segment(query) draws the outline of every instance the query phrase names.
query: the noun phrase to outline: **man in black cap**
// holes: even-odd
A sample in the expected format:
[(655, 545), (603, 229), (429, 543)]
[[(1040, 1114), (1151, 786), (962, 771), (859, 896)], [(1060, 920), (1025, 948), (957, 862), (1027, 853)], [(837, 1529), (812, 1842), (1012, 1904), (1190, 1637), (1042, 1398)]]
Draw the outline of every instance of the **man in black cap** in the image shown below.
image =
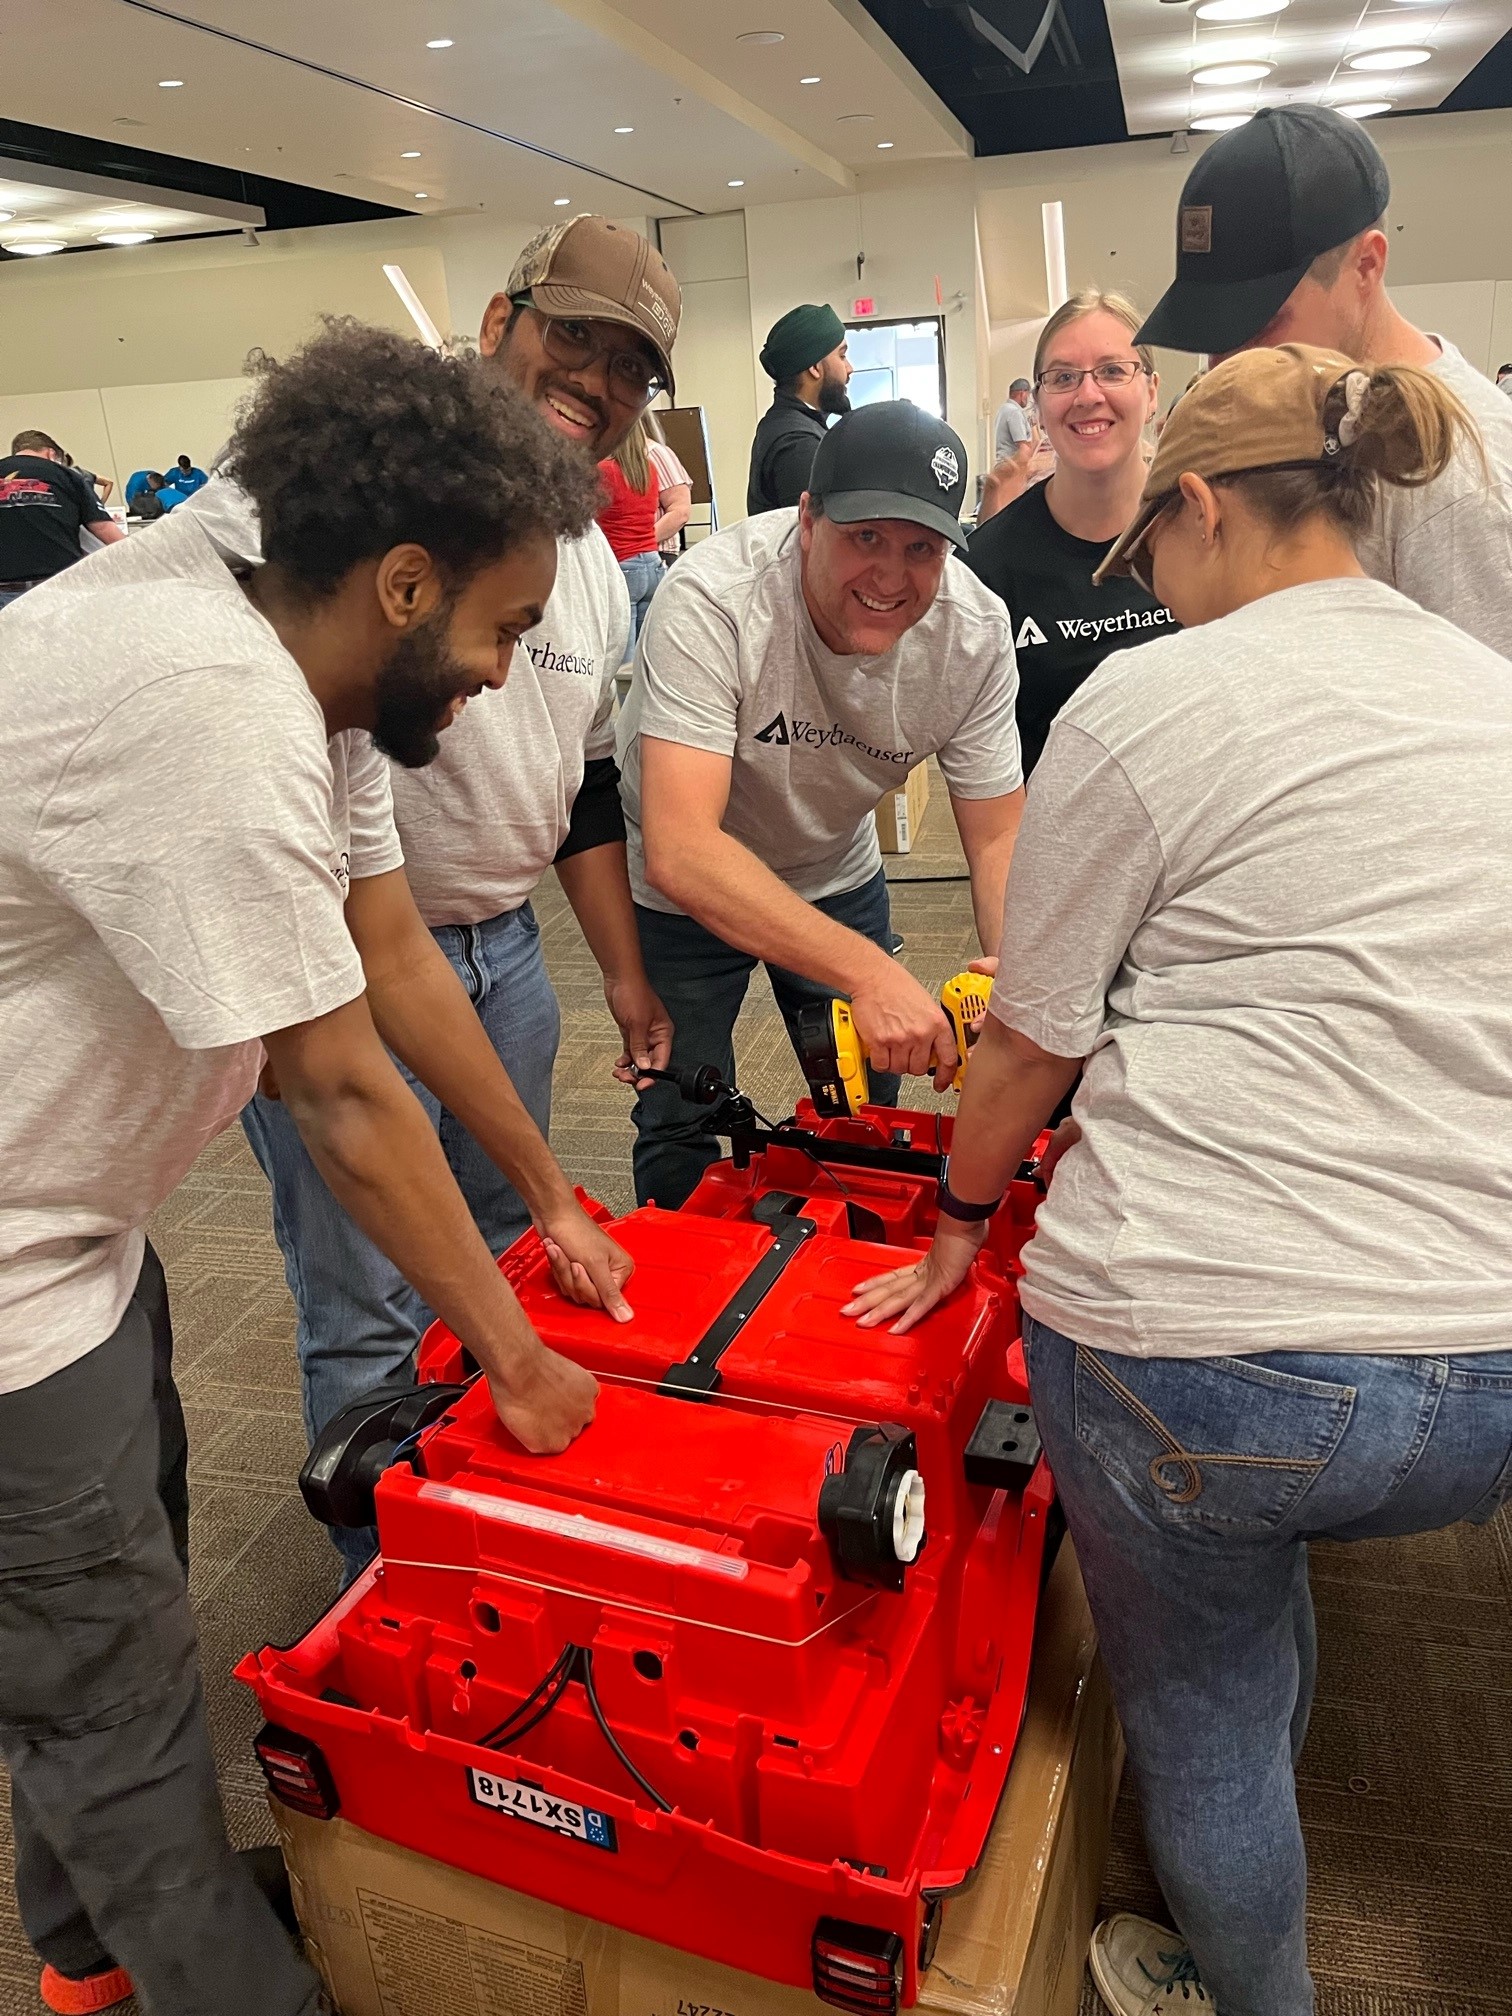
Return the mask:
[[(891, 955), (889, 902), (871, 810), (927, 756), (938, 754), (969, 867), (977, 931), (984, 954), (996, 954), (1009, 861), (1024, 800), (1014, 707), (1018, 680), (1004, 604), (951, 556), (966, 544), (958, 519), (968, 480), (965, 449), (950, 427), (906, 401), (869, 405), (839, 421), (820, 446), (800, 509), (751, 517), (685, 554), (651, 606), (618, 736), (631, 877), (647, 973), (674, 1021), (673, 1066), (711, 1063), (732, 1076), (734, 1025), (754, 966), (763, 961), (791, 1033), (804, 1003), (847, 995), (874, 1068), (873, 1099), (896, 1104), (899, 1073), (954, 1068), (955, 1049), (940, 1006)], [(635, 1108), (637, 1197), (672, 1208), (683, 1202), (717, 1152), (701, 1129), (705, 1114), (663, 1083), (643, 1091)]]
[(824, 439), (829, 419), (850, 412), (847, 388), (851, 375), (845, 328), (837, 313), (827, 305), (804, 304), (783, 315), (770, 331), (758, 360), (777, 386), (772, 404), (759, 424), (753, 440), (746, 509), (751, 514), (796, 506), (806, 490), (818, 445)]
[(1446, 338), (1418, 330), (1393, 305), (1384, 285), (1389, 243), (1382, 225), (1391, 189), (1385, 163), (1361, 124), (1325, 107), (1297, 104), (1262, 111), (1209, 147), (1187, 177), (1177, 215), (1177, 276), (1135, 341), (1221, 356), (1242, 349), (1298, 342), (1335, 350), (1371, 366), (1410, 364), (1440, 376), (1471, 413), (1484, 442), (1484, 461), (1470, 441), (1440, 479), (1419, 490), (1393, 490), (1359, 550), (1368, 571), (1503, 654), (1512, 648), (1512, 407)]

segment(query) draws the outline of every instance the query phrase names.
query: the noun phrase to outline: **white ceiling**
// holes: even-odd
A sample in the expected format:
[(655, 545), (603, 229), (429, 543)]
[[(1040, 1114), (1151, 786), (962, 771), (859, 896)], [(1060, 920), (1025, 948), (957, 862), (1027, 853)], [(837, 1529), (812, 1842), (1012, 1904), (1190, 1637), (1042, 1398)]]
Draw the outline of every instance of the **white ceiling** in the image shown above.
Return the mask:
[[(617, 215), (710, 211), (849, 188), (858, 169), (970, 152), (963, 131), (851, 0), (523, 0), (133, 0), (8, 0), (0, 14), (0, 116), (322, 188), (427, 214), (492, 209), (514, 216), (553, 217), (555, 199)], [(782, 43), (739, 42), (751, 30), (783, 35)], [(432, 52), (425, 43), (444, 36), (453, 46)]]
[[(1130, 135), (1183, 129), (1203, 115), (1250, 112), (1261, 106), (1302, 100), (1337, 105), (1384, 100), (1403, 112), (1435, 108), (1512, 25), (1512, 0), (1305, 0), (1294, 0), (1279, 14), (1244, 25), (1198, 20), (1194, 7), (1157, 4), (1159, 0), (1105, 0)], [(1260, 59), (1276, 66), (1268, 78), (1244, 87), (1198, 87), (1189, 82), (1191, 71), (1205, 64)], [(1347, 59), (1368, 50), (1411, 46), (1430, 47), (1432, 61), (1396, 71), (1354, 71)]]
[(161, 189), (0, 158), (0, 248), (24, 253), (28, 246), (43, 244), (68, 247), (97, 245), (103, 234), (147, 234), (154, 238), (191, 236), (260, 225), (264, 214), (258, 207), (176, 194), (167, 202)]

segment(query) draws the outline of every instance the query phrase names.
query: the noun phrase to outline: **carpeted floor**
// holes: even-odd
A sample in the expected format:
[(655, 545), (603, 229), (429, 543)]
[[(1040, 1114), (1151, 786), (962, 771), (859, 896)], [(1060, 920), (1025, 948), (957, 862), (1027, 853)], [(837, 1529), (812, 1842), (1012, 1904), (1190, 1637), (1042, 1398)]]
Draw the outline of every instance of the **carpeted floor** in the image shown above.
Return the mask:
[[(1489, 2016), (1512, 2008), (1512, 1525), (1504, 1518), (1491, 1528), (1353, 1549), (1318, 1549), (1313, 1567), (1322, 1645), (1321, 1693), (1300, 1778), (1310, 1848), (1313, 1954), (1321, 2016)], [(152, 1228), (171, 1281), (180, 1380), (189, 1417), (194, 1495), (192, 1585), (228, 1822), (238, 1846), (272, 1838), (249, 1742), (258, 1718), (251, 1700), (228, 1679), (232, 1663), (249, 1646), (296, 1637), (333, 1593), (334, 1559), (293, 1489), (302, 1454), (290, 1307), (270, 1230), (266, 1187), (237, 1130), (211, 1145)], [(609, 1080), (617, 1045), (591, 960), (559, 891), (549, 882), (536, 905), (565, 1015), (553, 1139), (571, 1176), (619, 1210), (630, 1206), (628, 1095)], [(889, 864), (908, 965), (935, 987), (975, 952), (965, 884), (924, 878), (957, 875), (962, 865), (938, 776), (918, 850)], [(788, 1111), (801, 1086), (768, 988), (755, 982), (738, 1038), (742, 1082), (767, 1112)], [(37, 2016), (36, 1967), (15, 1919), (9, 1889), (9, 1836), (0, 1824), (0, 2016)], [(1104, 1900), (1111, 1907), (1160, 1910), (1127, 1790), (1119, 1811)], [(1084, 2016), (1101, 2006), (1088, 1988)]]

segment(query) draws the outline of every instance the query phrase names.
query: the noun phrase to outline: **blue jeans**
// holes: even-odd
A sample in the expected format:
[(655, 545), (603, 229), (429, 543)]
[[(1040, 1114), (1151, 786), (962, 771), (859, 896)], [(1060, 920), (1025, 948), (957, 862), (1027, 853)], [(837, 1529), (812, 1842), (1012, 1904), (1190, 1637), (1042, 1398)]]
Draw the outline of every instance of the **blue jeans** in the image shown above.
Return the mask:
[[(258, 1094), (242, 1114), (245, 1133), (272, 1186), (274, 1226), (297, 1311), (297, 1342), (306, 1430), (311, 1440), (341, 1408), (405, 1367), (433, 1314), (420, 1296), (353, 1222), (325, 1185), (285, 1107)], [(544, 1135), (549, 1130), (552, 1072), (560, 1034), (560, 1010), (547, 975), (535, 915), (529, 905), (476, 926), (438, 928), (433, 933), (471, 999), (520, 1098)], [(449, 1165), (485, 1240), (497, 1256), (529, 1227), (529, 1212), (515, 1189), (450, 1112), (400, 1065), (440, 1137)], [(332, 1533), (350, 1576), (366, 1564), (377, 1544), (371, 1530)]]
[(624, 574), (631, 602), (631, 624), (626, 657), (633, 657), (642, 624), (652, 599), (666, 572), (658, 552), (653, 551), (622, 560), (619, 564)]
[[(712, 1064), (728, 1082), (735, 1078), (733, 1031), (757, 959), (726, 944), (687, 915), (664, 913), (636, 905), (642, 953), (651, 983), (675, 1024), (671, 1069)], [(633, 1158), (637, 1200), (678, 1209), (722, 1151), (704, 1131), (708, 1110), (683, 1102), (675, 1086), (657, 1083), (639, 1096), (634, 1111), (637, 1139)], [(888, 887), (883, 870), (858, 888), (818, 900), (814, 908), (892, 952)], [(797, 1012), (806, 1004), (833, 999), (833, 991), (783, 968), (767, 965), (768, 976), (791, 1039), (796, 1043)], [(893, 1073), (873, 1072), (870, 1092), (874, 1103), (896, 1106), (901, 1079)]]
[(1315, 2006), (1305, 1947), (1306, 1863), (1292, 1768), (1304, 1738), (1316, 1671), (1306, 1543), (1402, 1535), (1490, 1517), (1512, 1492), (1512, 1350), (1481, 1355), (1389, 1357), (1289, 1351), (1238, 1358), (1140, 1359), (1091, 1350), (1026, 1316), (1024, 1331), (1036, 1416), (1079, 1558), (1128, 1743), (1152, 1864), (1221, 2016), (1309, 2016)]

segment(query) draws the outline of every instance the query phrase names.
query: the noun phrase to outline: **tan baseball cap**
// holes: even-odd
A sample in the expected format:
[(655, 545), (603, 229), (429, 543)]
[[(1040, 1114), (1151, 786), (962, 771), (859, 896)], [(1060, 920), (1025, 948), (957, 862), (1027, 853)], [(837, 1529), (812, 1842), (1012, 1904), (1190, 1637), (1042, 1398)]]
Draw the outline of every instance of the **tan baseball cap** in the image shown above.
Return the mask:
[(1265, 469), (1304, 466), (1332, 460), (1350, 442), (1349, 411), (1343, 408), (1337, 432), (1328, 432), (1323, 416), (1330, 394), (1341, 379), (1357, 374), (1362, 396), (1369, 375), (1344, 355), (1309, 346), (1288, 345), (1240, 352), (1202, 376), (1172, 409), (1152, 459), (1137, 514), (1093, 575), (1094, 582), (1129, 571), (1128, 556), (1136, 552), (1154, 519), (1176, 493), (1182, 473), (1192, 473), (1208, 479)]
[(598, 215), (580, 214), (542, 231), (524, 247), (510, 275), (506, 291), (513, 299), (527, 292), (542, 315), (614, 322), (643, 334), (654, 347), (665, 371), (669, 393), (674, 390), (671, 355), (681, 318), (680, 286), (660, 253), (638, 232)]

